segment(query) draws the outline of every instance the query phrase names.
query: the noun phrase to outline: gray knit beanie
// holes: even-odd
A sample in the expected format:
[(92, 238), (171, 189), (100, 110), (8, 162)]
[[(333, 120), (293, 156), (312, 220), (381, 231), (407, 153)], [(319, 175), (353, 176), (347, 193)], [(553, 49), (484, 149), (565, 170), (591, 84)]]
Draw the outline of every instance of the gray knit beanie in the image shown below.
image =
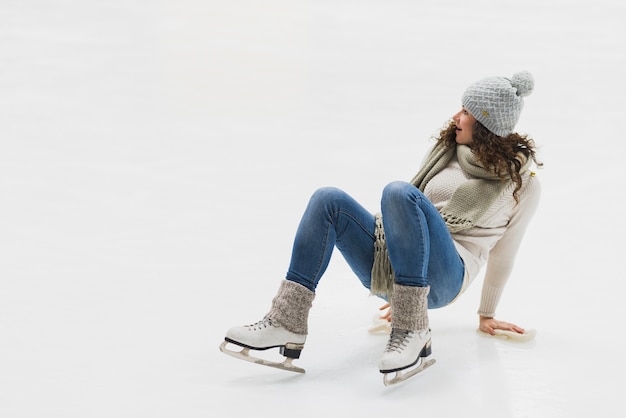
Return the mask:
[(469, 86), (464, 93), (462, 99), (463, 106), (480, 122), (490, 131), (499, 136), (506, 136), (512, 133), (519, 118), (524, 103), (523, 98), (531, 93), (534, 87), (534, 80), (532, 74), (526, 71), (522, 71), (514, 74), (511, 79), (500, 77), (489, 77), (481, 80)]

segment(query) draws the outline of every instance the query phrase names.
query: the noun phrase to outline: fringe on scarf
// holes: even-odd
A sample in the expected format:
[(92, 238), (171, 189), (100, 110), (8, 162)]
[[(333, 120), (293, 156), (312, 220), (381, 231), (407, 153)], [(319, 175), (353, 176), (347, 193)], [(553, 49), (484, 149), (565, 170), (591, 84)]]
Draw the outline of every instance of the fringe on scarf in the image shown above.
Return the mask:
[(375, 295), (384, 297), (390, 300), (393, 293), (393, 285), (395, 281), (395, 276), (390, 262), (387, 248), (382, 220), (382, 214), (378, 213), (376, 215), (375, 241), (374, 246), (375, 251), (374, 258), (374, 262), (371, 275), (371, 287), (370, 292)]

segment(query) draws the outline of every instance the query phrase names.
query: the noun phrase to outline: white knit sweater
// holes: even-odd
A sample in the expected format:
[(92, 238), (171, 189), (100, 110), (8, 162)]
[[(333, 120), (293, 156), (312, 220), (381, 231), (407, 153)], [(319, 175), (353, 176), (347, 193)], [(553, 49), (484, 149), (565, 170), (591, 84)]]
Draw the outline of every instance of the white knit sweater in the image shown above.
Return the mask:
[[(496, 308), (513, 267), (516, 256), (527, 226), (535, 213), (540, 199), (541, 185), (534, 173), (527, 172), (522, 176), (523, 185), (519, 193), (519, 201), (517, 205), (512, 195), (514, 184), (505, 190), (489, 210), (474, 227), (452, 235), (457, 249), (465, 264), (465, 273), (463, 285), (460, 294), (464, 292), (479, 273), (484, 265), (487, 264), (478, 314), (487, 317), (494, 317)], [(445, 168), (432, 178), (425, 188), (424, 193), (439, 210), (444, 207), (459, 184), (471, 178), (459, 165), (455, 156)]]

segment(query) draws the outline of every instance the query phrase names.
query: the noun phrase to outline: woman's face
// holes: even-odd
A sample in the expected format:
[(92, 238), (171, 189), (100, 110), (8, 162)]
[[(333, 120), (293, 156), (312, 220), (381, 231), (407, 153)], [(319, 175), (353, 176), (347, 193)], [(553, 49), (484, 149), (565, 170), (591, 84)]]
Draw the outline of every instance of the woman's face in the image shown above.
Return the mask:
[(476, 120), (464, 107), (452, 117), (456, 125), (456, 140), (457, 144), (468, 145), (472, 143), (472, 133), (474, 124)]

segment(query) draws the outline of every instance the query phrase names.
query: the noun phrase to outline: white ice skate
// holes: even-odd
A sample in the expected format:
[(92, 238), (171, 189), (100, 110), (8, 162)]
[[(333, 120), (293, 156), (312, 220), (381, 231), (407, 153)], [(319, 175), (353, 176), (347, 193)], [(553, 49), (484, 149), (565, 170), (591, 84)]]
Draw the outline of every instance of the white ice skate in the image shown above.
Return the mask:
[[(230, 328), (227, 333), (224, 341), (220, 346), (220, 350), (226, 354), (239, 359), (266, 366), (304, 374), (305, 370), (292, 364), (293, 359), (299, 358), (307, 335), (302, 335), (293, 333), (276, 323), (272, 321), (268, 316), (255, 324)], [(287, 358), (282, 362), (276, 362), (248, 355), (250, 350), (267, 350), (273, 348), (279, 348), (279, 353)], [(243, 348), (239, 351), (231, 350), (226, 347), (229, 343)]]
[(391, 331), (391, 322), (377, 314), (373, 318), (373, 326), (368, 329), (369, 334), (382, 335), (389, 335)]
[[(383, 375), (383, 382), (387, 386), (399, 383), (421, 372), (435, 363), (435, 359), (425, 359), (431, 355), (431, 341), (430, 330), (410, 331), (396, 329), (392, 329), (387, 346), (379, 364), (379, 369)], [(389, 378), (392, 373), (396, 373), (393, 377)]]

